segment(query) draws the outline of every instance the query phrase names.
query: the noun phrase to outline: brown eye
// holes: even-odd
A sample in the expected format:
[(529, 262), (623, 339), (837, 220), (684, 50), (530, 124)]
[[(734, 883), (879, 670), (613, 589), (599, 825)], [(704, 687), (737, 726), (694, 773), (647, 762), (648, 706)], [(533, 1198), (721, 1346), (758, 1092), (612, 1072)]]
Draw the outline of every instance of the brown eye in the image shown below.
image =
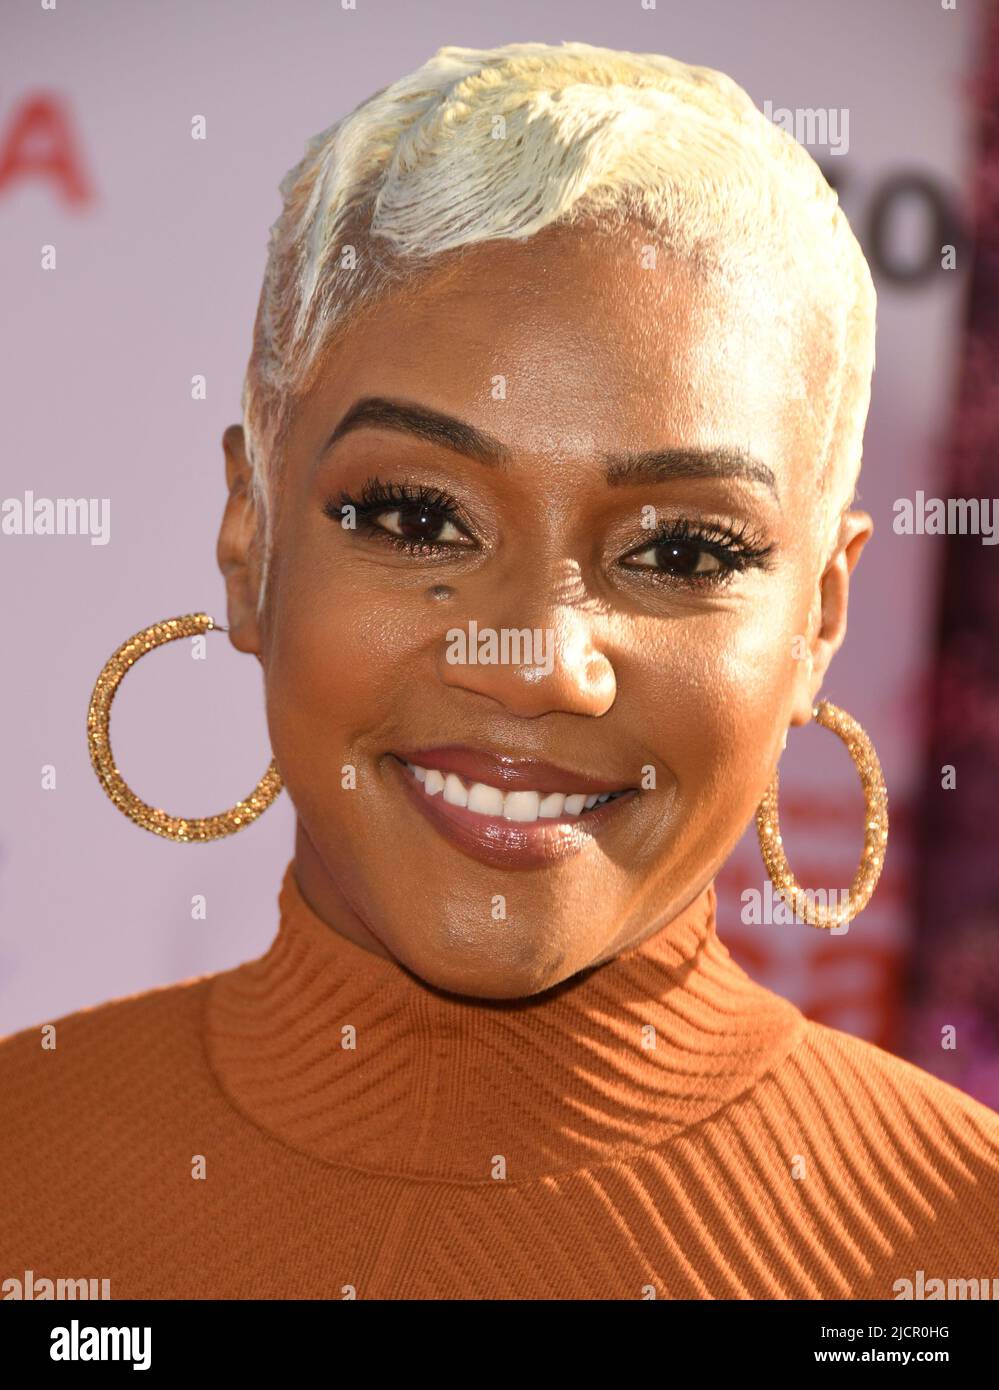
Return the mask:
[(635, 564), (660, 570), (682, 578), (698, 575), (708, 575), (716, 573), (724, 568), (722, 562), (703, 545), (693, 540), (666, 540), (651, 546), (631, 557)]
[(412, 505), (381, 513), (371, 519), (389, 533), (418, 544), (451, 543), (462, 542), (463, 534), (448, 518), (443, 508), (421, 505)]

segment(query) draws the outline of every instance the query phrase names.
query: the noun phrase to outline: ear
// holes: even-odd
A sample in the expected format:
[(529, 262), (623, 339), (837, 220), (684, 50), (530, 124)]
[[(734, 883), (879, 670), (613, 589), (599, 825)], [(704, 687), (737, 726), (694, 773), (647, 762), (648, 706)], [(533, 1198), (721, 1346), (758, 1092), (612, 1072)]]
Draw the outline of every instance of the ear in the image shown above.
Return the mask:
[(807, 724), (812, 719), (812, 709), (832, 659), (842, 644), (847, 630), (847, 614), (850, 576), (874, 527), (873, 519), (867, 512), (850, 510), (842, 519), (836, 546), (820, 578), (811, 610), (805, 658), (798, 663), (790, 724), (796, 726)]
[(226, 461), (227, 500), (217, 541), (217, 560), (226, 584), (228, 625), (230, 641), (239, 651), (261, 655), (261, 637), (257, 609), (260, 580), (259, 520), (253, 501), (251, 484), (252, 472), (246, 453), (243, 427), (235, 424), (226, 428), (222, 440)]

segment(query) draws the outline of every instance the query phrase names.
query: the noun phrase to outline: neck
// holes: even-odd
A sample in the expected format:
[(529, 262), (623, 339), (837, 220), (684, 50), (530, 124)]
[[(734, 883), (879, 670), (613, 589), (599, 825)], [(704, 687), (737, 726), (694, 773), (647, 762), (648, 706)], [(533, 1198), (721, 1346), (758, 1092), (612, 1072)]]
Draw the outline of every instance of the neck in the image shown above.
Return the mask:
[(389, 956), (375, 954), (330, 925), (309, 906), (289, 865), (280, 893), (280, 929), (264, 957), (216, 977), (208, 1006), (208, 1046), (220, 1082), (243, 1112), (284, 1142), (323, 1161), (359, 1170), (476, 1185), (503, 1176), (516, 1183), (571, 1172), (659, 1147), (751, 1089), (796, 1043), (805, 1021), (795, 1007), (752, 981), (731, 958), (715, 932), (716, 891), (710, 884), (680, 915), (638, 945), (529, 999), (492, 1001), (465, 998), (434, 989)]

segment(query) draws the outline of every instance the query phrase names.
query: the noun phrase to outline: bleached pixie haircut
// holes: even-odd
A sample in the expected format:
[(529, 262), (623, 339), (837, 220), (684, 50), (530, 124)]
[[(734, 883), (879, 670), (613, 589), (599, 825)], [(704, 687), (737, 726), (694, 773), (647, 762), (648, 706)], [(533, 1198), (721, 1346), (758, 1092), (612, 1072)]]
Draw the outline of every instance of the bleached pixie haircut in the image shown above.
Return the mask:
[[(243, 420), (262, 544), (261, 608), (270, 571), (275, 491), (282, 469), (282, 449), (297, 399), (311, 387), (322, 354), (366, 308), (390, 292), (411, 288), (466, 247), (498, 239), (525, 239), (556, 223), (615, 234), (631, 221), (647, 229), (655, 249), (733, 279), (757, 269), (772, 283), (777, 272), (791, 267), (785, 307), (790, 322), (803, 306), (820, 317), (832, 362), (822, 399), (810, 403), (825, 427), (821, 456), (812, 461), (828, 552), (857, 485), (873, 370), (876, 296), (869, 269), (834, 192), (805, 148), (765, 117), (740, 86), (721, 72), (654, 54), (633, 54), (567, 41), (560, 45), (517, 43), (487, 50), (445, 46), (420, 68), (379, 91), (307, 143), (304, 156), (280, 182), (284, 208), (270, 230), (267, 260), (242, 398)], [(787, 382), (787, 391), (804, 397), (802, 383)], [(631, 240), (622, 238), (622, 254), (636, 254)]]

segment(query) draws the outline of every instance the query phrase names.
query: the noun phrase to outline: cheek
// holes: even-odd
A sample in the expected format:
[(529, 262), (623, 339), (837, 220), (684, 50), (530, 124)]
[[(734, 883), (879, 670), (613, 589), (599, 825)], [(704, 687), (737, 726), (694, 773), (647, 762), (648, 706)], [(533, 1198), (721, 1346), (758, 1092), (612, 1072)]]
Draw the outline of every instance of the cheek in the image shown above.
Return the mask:
[(744, 604), (670, 624), (666, 632), (639, 649), (643, 654), (634, 669), (641, 708), (634, 711), (653, 731), (648, 741), (660, 762), (670, 769), (684, 800), (694, 799), (719, 815), (719, 801), (738, 803), (737, 817), (759, 800), (769, 779), (771, 758), (791, 696), (794, 671), (792, 603), (772, 597), (766, 602)]
[(435, 632), (448, 626), (440, 604), (425, 599), (421, 590), (386, 592), (384, 581), (354, 565), (348, 572), (327, 571), (312, 579), (303, 573), (285, 575), (273, 615), (266, 674), (267, 708), (273, 750), (296, 806), (316, 799), (329, 811), (331, 797), (319, 789), (340, 788), (343, 765), (355, 765), (359, 790), (371, 769), (371, 758), (382, 751), (408, 702), (400, 693), (411, 689), (419, 654)]

